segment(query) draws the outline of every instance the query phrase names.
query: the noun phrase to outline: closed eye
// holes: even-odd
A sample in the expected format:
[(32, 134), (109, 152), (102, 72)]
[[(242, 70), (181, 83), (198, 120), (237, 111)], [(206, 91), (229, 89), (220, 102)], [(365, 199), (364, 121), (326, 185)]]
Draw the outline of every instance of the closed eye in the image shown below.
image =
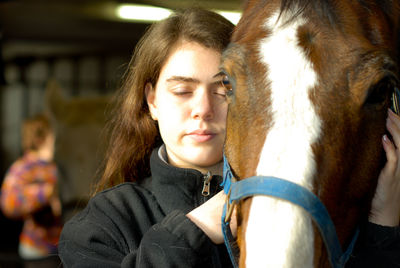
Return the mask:
[(176, 91), (172, 93), (177, 96), (182, 96), (191, 94), (193, 92), (187, 91)]

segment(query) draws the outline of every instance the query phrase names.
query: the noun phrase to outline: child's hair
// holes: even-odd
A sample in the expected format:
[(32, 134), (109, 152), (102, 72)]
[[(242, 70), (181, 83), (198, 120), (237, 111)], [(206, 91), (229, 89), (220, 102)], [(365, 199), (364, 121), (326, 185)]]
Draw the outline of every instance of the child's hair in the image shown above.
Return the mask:
[(38, 150), (45, 140), (49, 134), (53, 132), (53, 131), (48, 118), (44, 114), (39, 114), (35, 116), (27, 119), (23, 120), (21, 131), (22, 147), (24, 151), (32, 150), (34, 151)]

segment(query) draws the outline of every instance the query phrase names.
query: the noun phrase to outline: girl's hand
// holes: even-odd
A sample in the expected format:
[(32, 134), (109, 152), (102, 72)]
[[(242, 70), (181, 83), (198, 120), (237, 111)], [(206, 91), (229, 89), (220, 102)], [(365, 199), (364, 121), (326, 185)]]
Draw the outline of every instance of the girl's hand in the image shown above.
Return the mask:
[(384, 134), (382, 141), (384, 149), (386, 153), (387, 162), (379, 175), (377, 187), (374, 198), (373, 197), (369, 221), (373, 223), (385, 226), (399, 226), (400, 210), (400, 131), (400, 117), (395, 114), (389, 109), (388, 116), (386, 123), (386, 127), (392, 136), (394, 143)]
[[(226, 201), (226, 195), (221, 191), (209, 200), (186, 215), (189, 219), (195, 223), (215, 244), (221, 244), (224, 240), (221, 227), (221, 221), (223, 206)], [(235, 209), (232, 215), (230, 226), (232, 231), (233, 236), (236, 236), (237, 225), (236, 218), (236, 212)]]

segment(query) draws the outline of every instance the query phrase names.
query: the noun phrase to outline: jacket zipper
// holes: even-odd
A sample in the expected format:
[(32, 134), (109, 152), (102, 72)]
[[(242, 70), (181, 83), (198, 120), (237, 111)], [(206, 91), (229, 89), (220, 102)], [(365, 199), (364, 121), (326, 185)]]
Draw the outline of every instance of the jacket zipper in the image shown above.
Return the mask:
[(210, 195), (210, 182), (212, 178), (211, 172), (209, 171), (208, 170), (207, 174), (203, 175), (203, 185), (202, 194), (205, 198), (206, 197)]

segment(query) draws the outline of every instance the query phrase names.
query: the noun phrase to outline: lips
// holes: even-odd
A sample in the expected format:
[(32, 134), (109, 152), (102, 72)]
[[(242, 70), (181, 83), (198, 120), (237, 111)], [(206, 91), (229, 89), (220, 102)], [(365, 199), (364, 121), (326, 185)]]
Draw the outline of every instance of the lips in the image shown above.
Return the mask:
[(206, 142), (212, 139), (216, 136), (216, 133), (212, 132), (213, 131), (203, 130), (198, 130), (191, 132), (186, 135), (197, 142)]

